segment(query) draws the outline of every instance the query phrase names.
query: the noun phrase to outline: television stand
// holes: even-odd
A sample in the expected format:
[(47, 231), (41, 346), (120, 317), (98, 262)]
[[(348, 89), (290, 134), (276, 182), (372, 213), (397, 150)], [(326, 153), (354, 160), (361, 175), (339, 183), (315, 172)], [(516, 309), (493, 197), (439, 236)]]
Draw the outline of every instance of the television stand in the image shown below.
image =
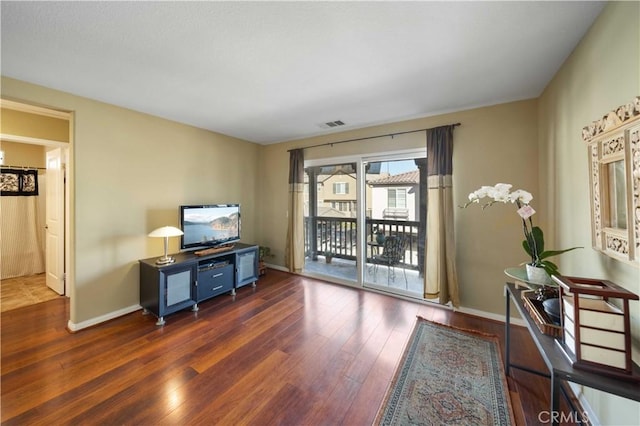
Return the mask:
[(200, 303), (211, 298), (224, 294), (235, 295), (238, 288), (251, 284), (254, 288), (258, 279), (258, 269), (259, 247), (255, 245), (237, 243), (232, 246), (214, 248), (223, 252), (197, 256), (192, 252), (175, 253), (175, 263), (164, 265), (156, 265), (157, 257), (140, 260), (140, 304), (146, 312), (152, 312), (158, 319), (157, 325), (164, 325), (164, 316), (188, 308), (197, 311)]
[(201, 250), (196, 251), (193, 253), (197, 256), (203, 256), (222, 252), (231, 250), (235, 247), (234, 246), (233, 244), (226, 244), (228, 245), (224, 245), (217, 247)]

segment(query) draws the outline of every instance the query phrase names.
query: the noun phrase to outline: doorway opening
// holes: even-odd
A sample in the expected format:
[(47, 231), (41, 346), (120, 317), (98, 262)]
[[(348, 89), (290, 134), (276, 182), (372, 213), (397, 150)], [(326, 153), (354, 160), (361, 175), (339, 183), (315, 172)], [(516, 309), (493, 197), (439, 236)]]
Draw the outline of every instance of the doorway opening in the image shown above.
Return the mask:
[[(21, 245), (4, 242), (2, 248), (3, 263), (8, 264), (7, 259), (26, 261), (18, 269), (3, 272), (3, 288), (12, 288), (11, 295), (3, 294), (2, 311), (42, 302), (61, 295), (71, 297), (72, 288), (69, 278), (71, 268), (70, 247), (70, 189), (71, 181), (68, 177), (71, 143), (71, 113), (31, 105), (2, 99), (1, 103), (3, 126), (0, 142), (0, 148), (3, 152), (2, 172), (20, 171), (31, 174), (38, 184), (38, 195), (27, 202), (32, 205), (31, 233), (15, 230), (16, 239), (38, 239)], [(3, 228), (13, 226), (6, 222), (3, 214)], [(3, 197), (6, 208), (9, 197)]]

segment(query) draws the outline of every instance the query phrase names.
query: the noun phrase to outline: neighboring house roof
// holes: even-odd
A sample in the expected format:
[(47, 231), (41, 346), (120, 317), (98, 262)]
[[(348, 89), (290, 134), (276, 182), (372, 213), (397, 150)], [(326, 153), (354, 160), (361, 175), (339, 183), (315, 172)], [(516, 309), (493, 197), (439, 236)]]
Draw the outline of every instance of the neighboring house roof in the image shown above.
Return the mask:
[(338, 176), (342, 176), (352, 178), (350, 179), (356, 180), (356, 178), (355, 174), (347, 173), (340, 171), (338, 171), (332, 174), (328, 175), (323, 174), (319, 175), (318, 176), (317, 181), (324, 184), (325, 182), (331, 178)]
[(389, 185), (417, 185), (419, 182), (419, 173), (418, 169), (413, 171), (407, 172), (395, 175), (391, 175), (380, 179), (368, 182), (368, 184), (372, 186)]
[(318, 209), (318, 216), (321, 217), (348, 217), (346, 213), (331, 207), (326, 207), (320, 206)]

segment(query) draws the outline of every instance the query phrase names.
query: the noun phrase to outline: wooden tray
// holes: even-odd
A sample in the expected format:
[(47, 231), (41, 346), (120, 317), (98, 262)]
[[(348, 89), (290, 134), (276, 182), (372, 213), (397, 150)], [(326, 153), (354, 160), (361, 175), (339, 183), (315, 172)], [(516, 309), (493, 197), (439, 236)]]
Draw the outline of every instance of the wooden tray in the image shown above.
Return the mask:
[(563, 330), (561, 326), (554, 324), (544, 310), (543, 303), (537, 299), (533, 291), (523, 291), (522, 293), (523, 305), (542, 333), (554, 337), (562, 337), (562, 332)]
[(225, 245), (213, 248), (205, 249), (197, 251), (194, 252), (194, 255), (198, 256), (202, 256), (231, 250), (235, 247), (234, 246), (233, 244), (227, 244), (229, 245)]

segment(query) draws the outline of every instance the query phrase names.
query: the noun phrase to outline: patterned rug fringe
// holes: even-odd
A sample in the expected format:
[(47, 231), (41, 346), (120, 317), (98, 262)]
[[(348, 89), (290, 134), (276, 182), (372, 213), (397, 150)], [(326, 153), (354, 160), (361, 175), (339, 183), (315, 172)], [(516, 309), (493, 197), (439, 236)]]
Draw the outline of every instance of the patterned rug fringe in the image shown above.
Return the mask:
[(417, 314), (416, 318), (435, 325), (452, 329), (458, 331), (464, 332), (480, 336), (489, 338), (493, 338), (499, 340), (498, 336), (494, 334), (484, 332), (477, 330), (460, 327), (441, 323), (430, 320), (423, 317)]

